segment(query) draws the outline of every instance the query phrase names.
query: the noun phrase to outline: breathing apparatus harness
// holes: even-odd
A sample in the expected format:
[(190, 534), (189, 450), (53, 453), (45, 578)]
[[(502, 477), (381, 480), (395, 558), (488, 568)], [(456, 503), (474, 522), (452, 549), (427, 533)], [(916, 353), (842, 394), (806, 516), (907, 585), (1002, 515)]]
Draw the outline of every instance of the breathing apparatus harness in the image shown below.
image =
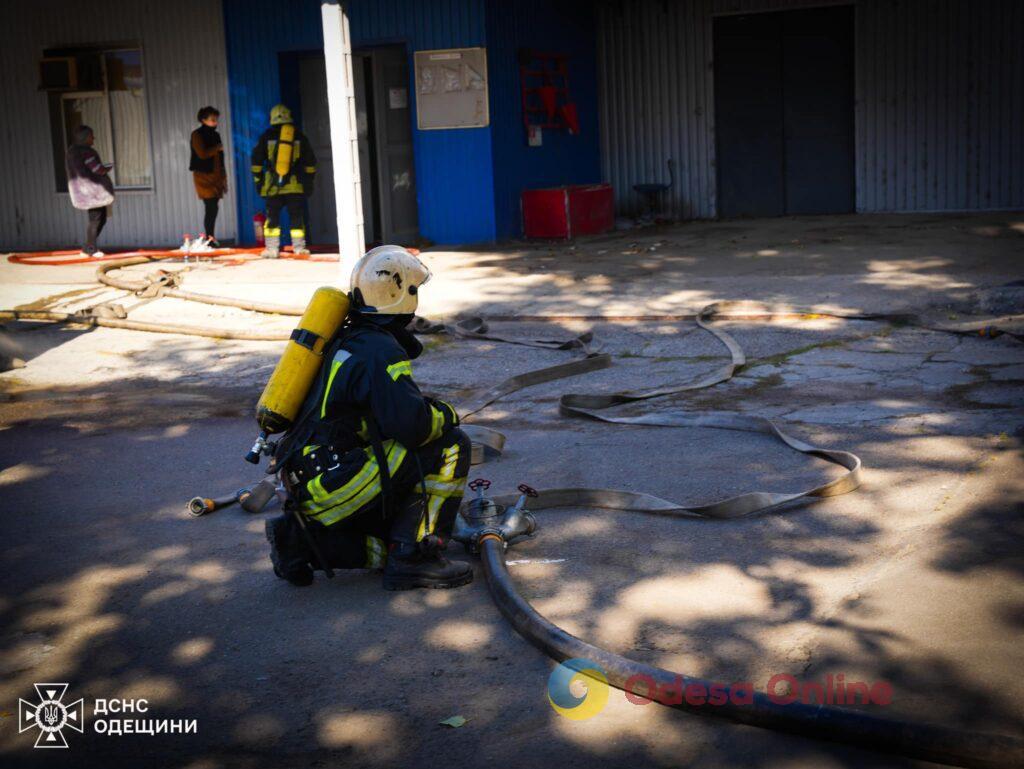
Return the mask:
[[(300, 523), (320, 566), (330, 578), (333, 572), (313, 543), (297, 505), (307, 497), (306, 483), (339, 461), (345, 453), (369, 444), (379, 470), (382, 516), (386, 519), (391, 516), (396, 503), (391, 475), (379, 428), (371, 412), (365, 407), (350, 406), (343, 415), (329, 419), (320, 418), (319, 412), (329, 383), (330, 366), (323, 364), (295, 422), (272, 448), (273, 458), (267, 473), (279, 473), (288, 494), (287, 505)], [(343, 346), (358, 335), (380, 331), (390, 334), (405, 348), (396, 331), (404, 331), (403, 316), (377, 316), (360, 314), (359, 310), (364, 306), (358, 290), (349, 295), (352, 312), (323, 349), (323, 360), (330, 361)], [(411, 452), (420, 478), (419, 488), (424, 509), (427, 503), (426, 482), (421, 464), (415, 452)], [(304, 447), (317, 444), (317, 449), (303, 454)]]

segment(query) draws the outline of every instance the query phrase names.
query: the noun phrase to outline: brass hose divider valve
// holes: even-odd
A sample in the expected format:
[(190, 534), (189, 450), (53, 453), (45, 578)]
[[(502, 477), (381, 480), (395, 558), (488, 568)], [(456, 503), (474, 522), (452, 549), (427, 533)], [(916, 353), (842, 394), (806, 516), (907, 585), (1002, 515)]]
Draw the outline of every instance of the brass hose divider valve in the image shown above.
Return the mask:
[(523, 536), (530, 536), (539, 529), (536, 519), (526, 508), (526, 499), (537, 497), (538, 493), (526, 484), (519, 484), (520, 496), (515, 504), (504, 509), (483, 494), (491, 485), (491, 481), (481, 478), (476, 478), (467, 485), (476, 495), (456, 518), (451, 538), (461, 543), (472, 553), (479, 553), (481, 540), (487, 537), (493, 537), (501, 540), (504, 548)]

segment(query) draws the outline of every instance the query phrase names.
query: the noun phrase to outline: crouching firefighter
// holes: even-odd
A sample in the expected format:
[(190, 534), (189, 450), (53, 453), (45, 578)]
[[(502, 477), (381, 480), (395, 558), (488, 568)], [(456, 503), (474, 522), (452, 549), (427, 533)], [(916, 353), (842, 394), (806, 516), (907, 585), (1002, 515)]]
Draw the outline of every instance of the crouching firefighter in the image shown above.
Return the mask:
[(296, 422), (277, 445), (274, 465), (291, 497), (292, 513), (269, 521), (266, 527), (275, 574), (297, 586), (311, 584), (315, 568), (384, 568), (383, 587), (393, 590), (421, 587), (448, 588), (470, 583), (473, 574), (469, 564), (449, 561), (442, 555), (460, 505), (471, 459), (471, 442), (459, 428), (459, 417), (448, 403), (424, 397), (412, 377), (411, 361), (422, 352), (422, 345), (406, 328), (417, 306), (419, 288), (431, 277), (428, 268), (417, 258), (399, 246), (381, 246), (365, 254), (352, 271), (349, 318), (324, 349), (323, 366)]
[(264, 227), (265, 248), (261, 255), (265, 258), (278, 258), (280, 251), (280, 217), (282, 208), (288, 208), (293, 252), (298, 255), (308, 255), (304, 217), (305, 198), (313, 193), (317, 162), (314, 152), (307, 138), (294, 124), (290, 108), (279, 103), (270, 111), (270, 126), (261, 136), (251, 152), (251, 170), (257, 194), (264, 199), (267, 217)]

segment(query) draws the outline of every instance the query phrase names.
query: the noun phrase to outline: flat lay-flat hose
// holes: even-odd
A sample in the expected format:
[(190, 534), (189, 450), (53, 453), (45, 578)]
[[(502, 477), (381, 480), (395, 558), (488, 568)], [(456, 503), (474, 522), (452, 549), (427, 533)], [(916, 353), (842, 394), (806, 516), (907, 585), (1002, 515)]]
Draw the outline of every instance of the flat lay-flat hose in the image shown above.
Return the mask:
[[(734, 704), (731, 698), (723, 705), (691, 705), (685, 700), (670, 707), (706, 716), (712, 716), (743, 724), (849, 745), (864, 749), (957, 766), (996, 769), (1024, 766), (1024, 741), (1003, 735), (973, 732), (936, 725), (915, 723), (879, 717), (840, 707), (799, 703), (783, 704), (774, 702), (764, 693), (754, 692), (752, 704)], [(480, 555), (491, 596), (503, 615), (523, 638), (557, 661), (582, 658), (596, 662), (605, 672), (609, 684), (625, 691), (632, 676), (646, 676), (660, 688), (676, 685), (679, 674), (632, 660), (583, 641), (555, 625), (540, 614), (518, 593), (505, 564), (504, 543), (496, 536), (482, 537)], [(713, 682), (682, 675), (682, 685), (702, 685), (708, 690)], [(647, 691), (633, 692), (642, 695)]]
[[(695, 316), (697, 324), (724, 345), (731, 361), (690, 383), (643, 391), (593, 395), (567, 393), (560, 398), (560, 412), (567, 416), (580, 416), (616, 423), (667, 426), (704, 427), (761, 432), (773, 435), (794, 450), (843, 466), (847, 472), (809, 490), (785, 493), (751, 491), (714, 502), (698, 504), (674, 502), (641, 492), (614, 489), (568, 488), (540, 490), (530, 504), (531, 511), (567, 506), (730, 519), (753, 514), (802, 498), (831, 496), (850, 492), (860, 485), (861, 460), (852, 452), (819, 449), (791, 436), (768, 419), (752, 415), (658, 410), (624, 415), (609, 414), (604, 411), (619, 405), (642, 403), (663, 396), (709, 387), (728, 380), (746, 361), (742, 348), (728, 333), (711, 325), (725, 307), (712, 305)], [(776, 703), (766, 694), (755, 692), (751, 704), (736, 703), (693, 705), (683, 699), (670, 707), (750, 725), (902, 756), (967, 767), (1024, 767), (1024, 741), (1017, 738), (878, 717), (858, 711), (822, 704)], [(501, 613), (526, 640), (559, 662), (580, 657), (600, 664), (610, 685), (627, 691), (631, 677), (642, 676), (663, 691), (668, 687), (698, 685), (709, 691), (713, 683), (637, 662), (581, 640), (545, 619), (517, 591), (505, 565), (505, 543), (493, 533), (480, 539), (480, 554), (489, 590)], [(611, 365), (609, 356), (594, 357), (520, 375), (481, 391), (459, 410), (469, 417), (497, 399), (526, 386)], [(473, 425), (463, 426), (472, 438), (499, 450), (505, 437), (495, 431)], [(512, 505), (516, 498), (511, 496), (493, 498), (496, 505)]]
[(29, 320), (113, 328), (153, 333), (174, 334), (212, 338), (251, 341), (287, 341), (291, 336), (286, 332), (256, 332), (144, 321), (136, 321), (123, 318), (112, 318), (74, 313), (42, 310), (0, 310), (0, 320)]

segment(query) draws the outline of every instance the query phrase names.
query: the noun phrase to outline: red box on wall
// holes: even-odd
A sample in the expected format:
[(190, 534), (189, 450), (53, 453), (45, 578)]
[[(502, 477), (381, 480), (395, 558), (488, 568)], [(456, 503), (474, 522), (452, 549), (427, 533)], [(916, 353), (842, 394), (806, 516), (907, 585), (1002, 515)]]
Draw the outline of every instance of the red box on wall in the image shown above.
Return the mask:
[(610, 184), (595, 184), (591, 185), (575, 185), (553, 188), (522, 191), (523, 234), (528, 238), (555, 238), (568, 239), (583, 235), (602, 233), (612, 229), (614, 225), (613, 190)]

